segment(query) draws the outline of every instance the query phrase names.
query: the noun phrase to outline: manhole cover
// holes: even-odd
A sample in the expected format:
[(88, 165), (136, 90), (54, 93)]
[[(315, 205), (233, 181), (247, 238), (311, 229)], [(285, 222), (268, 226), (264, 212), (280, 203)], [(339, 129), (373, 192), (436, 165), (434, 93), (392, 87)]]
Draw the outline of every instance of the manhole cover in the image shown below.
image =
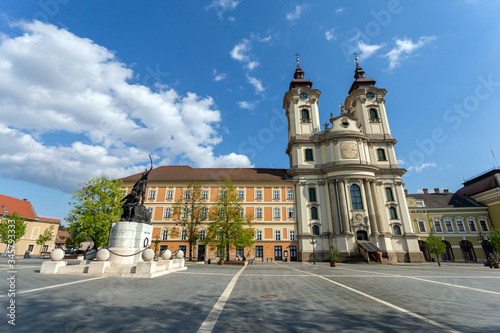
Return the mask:
[(262, 295), (259, 297), (264, 298), (277, 298), (280, 296), (276, 295), (264, 294), (266, 295)]

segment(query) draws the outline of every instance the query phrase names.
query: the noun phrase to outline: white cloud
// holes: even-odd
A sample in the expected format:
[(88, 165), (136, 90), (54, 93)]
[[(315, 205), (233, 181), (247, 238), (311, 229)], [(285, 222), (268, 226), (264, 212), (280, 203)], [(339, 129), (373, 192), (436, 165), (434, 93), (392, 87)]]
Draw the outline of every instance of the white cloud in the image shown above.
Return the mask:
[(366, 44), (361, 40), (359, 41), (358, 42), (358, 49), (360, 52), (359, 60), (365, 60), (372, 56), (374, 54), (381, 48), (386, 45), (385, 44), (375, 45), (377, 44), (372, 45)]
[(410, 166), (407, 170), (409, 171), (414, 169), (415, 171), (415, 172), (419, 173), (423, 171), (423, 169), (430, 167), (436, 167), (436, 164), (434, 163), (423, 163), (422, 165), (418, 166)]
[(328, 41), (335, 40), (337, 39), (337, 36), (334, 34), (335, 28), (332, 29), (325, 32), (325, 36)]
[(213, 69), (213, 73), (214, 79), (212, 80), (217, 81), (222, 81), (226, 79), (227, 75), (227, 73), (217, 73), (216, 69)]
[(337, 14), (338, 13), (340, 13), (344, 12), (344, 8), (340, 8), (336, 9)]
[(249, 52), (251, 49), (251, 41), (248, 39), (244, 39), (237, 44), (236, 44), (230, 52), (230, 56), (234, 59), (238, 61), (243, 63), (248, 70), (253, 70), (261, 64), (256, 60), (254, 58)]
[(249, 83), (255, 88), (256, 94), (257, 94), (264, 91), (265, 90), (262, 84), (261, 80), (258, 79), (247, 74), (246, 76), (248, 80)]
[(228, 19), (228, 21), (232, 22), (232, 23), (236, 21), (236, 20), (233, 16), (229, 16)]
[(295, 7), (295, 11), (290, 13), (287, 13), (286, 18), (287, 20), (291, 20), (292, 21), (300, 18), (301, 15), (303, 10), (306, 6), (307, 5), (296, 5)]
[[(214, 8), (219, 18), (222, 19), (223, 17), (224, 12), (233, 10), (238, 6), (239, 2), (240, 1), (234, 0), (213, 0), (210, 5), (206, 7), (208, 11), (208, 9)], [(229, 19), (230, 21), (234, 20), (234, 17), (231, 16)]]
[(239, 101), (238, 104), (240, 108), (244, 109), (253, 110), (255, 108), (256, 104), (255, 102), (241, 101)]
[(402, 60), (409, 57), (413, 52), (436, 39), (436, 36), (423, 36), (419, 38), (418, 43), (413, 43), (410, 39), (404, 38), (406, 39), (401, 40), (397, 38), (395, 40), (396, 46), (390, 51), (385, 55), (389, 60), (389, 65), (388, 69), (391, 70), (399, 66), (400, 66)]
[[(0, 154), (0, 172), (5, 176), (71, 192), (77, 183), (101, 174), (118, 177), (141, 171), (144, 166), (136, 166), (141, 163), (147, 164), (149, 153), (156, 155), (155, 159), (167, 164), (183, 162), (200, 167), (247, 167), (252, 165), (246, 156), (231, 153), (224, 156), (214, 156), (213, 150), (223, 139), (216, 129), (221, 121), (221, 116), (211, 97), (201, 97), (191, 92), (181, 96), (173, 89), (163, 86), (157, 91), (152, 91), (148, 86), (127, 83), (137, 75), (129, 68), (118, 60), (112, 52), (88, 39), (81, 38), (67, 31), (48, 24), (35, 22), (18, 24), (25, 34), (17, 37), (3, 37), (0, 41), (0, 111), (2, 122), (0, 126), (0, 140), (2, 147)], [(53, 140), (56, 132), (58, 141)]]

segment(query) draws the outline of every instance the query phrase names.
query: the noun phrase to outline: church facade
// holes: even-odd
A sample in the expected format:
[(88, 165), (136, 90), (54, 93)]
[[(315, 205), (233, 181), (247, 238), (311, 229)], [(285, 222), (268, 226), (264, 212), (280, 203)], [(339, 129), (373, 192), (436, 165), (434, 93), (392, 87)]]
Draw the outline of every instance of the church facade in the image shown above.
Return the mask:
[[(366, 77), (356, 58), (355, 79), (343, 104), (339, 115), (331, 117), (322, 127), (319, 117), (319, 102), (321, 91), (313, 88), (310, 80), (306, 79), (298, 61), (293, 80), (283, 98), (283, 103), (288, 123), (288, 146), (286, 150), (290, 165), (288, 173), (294, 180), (297, 199), (296, 213), (300, 259), (308, 262), (312, 256), (322, 255), (332, 243), (344, 255), (353, 256), (360, 251), (360, 241), (374, 245), (382, 252), (385, 261), (424, 261), (410, 218), (401, 177), (406, 171), (398, 166), (394, 146), (397, 141), (392, 137), (385, 107), (386, 90), (375, 86), (375, 80)], [(329, 237), (316, 237), (321, 235)]]

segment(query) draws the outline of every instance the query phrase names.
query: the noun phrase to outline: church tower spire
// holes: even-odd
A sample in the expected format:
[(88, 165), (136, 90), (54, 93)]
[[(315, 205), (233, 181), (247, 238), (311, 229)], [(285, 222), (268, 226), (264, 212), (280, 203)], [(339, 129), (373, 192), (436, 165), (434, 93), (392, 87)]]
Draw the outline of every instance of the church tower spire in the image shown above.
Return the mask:
[(356, 63), (356, 67), (354, 76), (355, 80), (352, 85), (348, 93), (350, 94), (353, 90), (360, 88), (372, 87), (374, 86), (376, 82), (374, 79), (368, 78), (365, 77), (365, 73), (362, 68), (359, 64), (358, 61), (358, 57), (355, 58)]
[(312, 88), (313, 82), (307, 79), (304, 79), (304, 73), (300, 66), (298, 55), (297, 57), (297, 67), (294, 74), (294, 79), (290, 84), (289, 90), (301, 88), (299, 87), (305, 87)]

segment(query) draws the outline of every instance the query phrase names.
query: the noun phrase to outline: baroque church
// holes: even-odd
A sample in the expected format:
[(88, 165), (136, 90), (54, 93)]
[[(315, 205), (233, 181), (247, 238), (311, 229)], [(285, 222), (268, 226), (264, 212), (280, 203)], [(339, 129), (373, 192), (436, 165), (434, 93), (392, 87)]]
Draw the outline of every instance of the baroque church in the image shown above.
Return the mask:
[[(298, 60), (293, 80), (283, 99), (283, 104), (288, 122), (288, 145), (287, 150), (290, 166), (288, 173), (294, 180), (297, 197), (297, 219), (299, 240), (303, 258), (309, 257), (314, 249), (319, 252), (326, 251), (332, 243), (342, 253), (353, 255), (359, 251), (382, 252), (385, 261), (423, 261), (422, 253), (419, 249), (417, 238), (412, 226), (401, 177), (406, 171), (398, 166), (394, 146), (397, 141), (392, 137), (385, 107), (386, 89), (375, 87), (376, 80), (366, 77), (356, 58), (355, 79), (341, 108), (341, 114), (337, 116), (331, 115), (329, 121), (322, 126), (319, 117), (319, 99), (322, 92), (312, 87), (313, 83), (305, 77)], [(330, 237), (313, 240), (315, 234), (322, 234)]]
[[(231, 249), (230, 257), (248, 256), (257, 260), (296, 261), (326, 260), (326, 252), (332, 244), (340, 251), (343, 258), (356, 257), (383, 262), (424, 261), (409, 213), (401, 177), (406, 171), (398, 166), (394, 146), (397, 141), (392, 137), (385, 107), (386, 89), (375, 87), (375, 80), (366, 77), (356, 58), (355, 79), (350, 88), (338, 116), (331, 115), (330, 120), (321, 126), (318, 106), (321, 93), (305, 76), (297, 60), (297, 69), (282, 102), (288, 124), (288, 144), (286, 151), (289, 157), (289, 169), (241, 168), (192, 168), (188, 166), (164, 166), (153, 169), (149, 176), (146, 205), (152, 215), (153, 238), (159, 242), (160, 249), (182, 250), (186, 253), (186, 235), (172, 214), (173, 204), (185, 196), (189, 183), (195, 181), (201, 186), (208, 206), (216, 204), (219, 189), (228, 176), (237, 190), (245, 214), (251, 215), (256, 238), (254, 247), (246, 249), (238, 247)], [(216, 252), (202, 243), (209, 221), (205, 221), (200, 228), (200, 238), (193, 256), (198, 260), (216, 259)], [(129, 191), (140, 174), (122, 178), (124, 188)]]

